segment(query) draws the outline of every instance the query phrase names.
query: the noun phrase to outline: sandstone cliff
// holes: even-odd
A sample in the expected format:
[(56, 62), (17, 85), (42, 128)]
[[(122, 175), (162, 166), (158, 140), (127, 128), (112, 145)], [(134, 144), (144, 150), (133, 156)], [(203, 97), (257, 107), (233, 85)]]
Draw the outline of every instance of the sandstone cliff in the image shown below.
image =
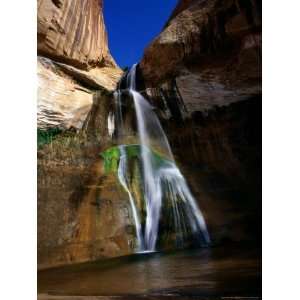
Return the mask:
[(67, 130), (73, 128), (78, 130), (81, 129), (88, 115), (92, 108), (93, 102), (93, 95), (96, 90), (103, 89), (110, 91), (114, 90), (117, 83), (122, 73), (122, 71), (117, 68), (108, 67), (94, 68), (89, 71), (81, 70), (69, 65), (59, 63), (44, 57), (38, 57), (38, 67), (37, 71), (38, 77), (38, 108), (37, 123), (39, 129), (46, 130), (54, 128), (58, 128), (62, 130)]
[(38, 38), (38, 120), (38, 128), (43, 129), (49, 129), (56, 127), (64, 130), (72, 128), (80, 129), (83, 123), (92, 107), (92, 94), (94, 90), (103, 89), (113, 91), (122, 73), (111, 56), (108, 47), (107, 35), (103, 18), (103, 13), (102, 1), (94, 0), (61, 0), (57, 1), (51, 0), (38, 0), (37, 32)]
[(103, 1), (95, 0), (38, 0), (38, 54), (52, 58), (58, 61), (70, 64), (77, 67), (86, 69), (95, 66), (116, 66), (109, 52), (106, 32), (102, 13), (103, 7)]
[(126, 197), (117, 186), (110, 186), (112, 179), (104, 176), (99, 153), (111, 142), (107, 130), (107, 119), (109, 107), (112, 100), (112, 93), (122, 73), (114, 61), (109, 52), (102, 10), (102, 1), (96, 0), (38, 0), (38, 65), (38, 113), (37, 118), (38, 136), (38, 268), (50, 267), (58, 265), (91, 260), (102, 257), (113, 256), (130, 253), (132, 246), (128, 241), (133, 240), (129, 204)]
[(195, 111), (204, 111), (213, 107), (226, 105), (261, 93), (261, 5), (259, 1), (251, 0), (228, 0), (224, 1), (214, 0), (185, 0), (180, 2), (162, 32), (147, 48), (140, 65), (147, 87), (168, 89), (167, 84), (171, 81), (175, 82), (188, 113)]
[(108, 134), (107, 121), (111, 103), (111, 95), (100, 91), (93, 94), (93, 106), (84, 125), (84, 129), (79, 132), (68, 131), (60, 133), (50, 138), (49, 142), (40, 147), (38, 153), (38, 206), (38, 268), (44, 268), (128, 254), (133, 252), (135, 240), (131, 209), (127, 195), (117, 183), (119, 181), (113, 176), (104, 175), (103, 163), (99, 153), (112, 145)]
[[(193, 192), (203, 211), (214, 243), (233, 242), (248, 240), (258, 242), (260, 229), (261, 181), (261, 25), (259, 0), (180, 0), (171, 17), (160, 34), (146, 50), (138, 70), (140, 88), (156, 108), (168, 137), (177, 162), (188, 181)], [(102, 14), (102, 2), (90, 0), (82, 1), (45, 0), (38, 2), (38, 45), (39, 103), (38, 127), (43, 130), (57, 128), (64, 132), (54, 136), (51, 132), (47, 143), (38, 150), (38, 262), (40, 267), (46, 267), (132, 253), (134, 248), (135, 236), (128, 198), (117, 183), (117, 179), (104, 174), (99, 153), (113, 145), (109, 136), (107, 120), (112, 107), (112, 92), (122, 73), (112, 60), (108, 50)], [(128, 104), (125, 125), (134, 128), (135, 113)]]
[(139, 87), (155, 106), (162, 122), (177, 160), (181, 165), (195, 195), (203, 210), (214, 242), (248, 240), (254, 239), (258, 244), (260, 237), (261, 173), (261, 2), (254, 0), (180, 0), (162, 31), (146, 49), (139, 66), (140, 82), (144, 81)]

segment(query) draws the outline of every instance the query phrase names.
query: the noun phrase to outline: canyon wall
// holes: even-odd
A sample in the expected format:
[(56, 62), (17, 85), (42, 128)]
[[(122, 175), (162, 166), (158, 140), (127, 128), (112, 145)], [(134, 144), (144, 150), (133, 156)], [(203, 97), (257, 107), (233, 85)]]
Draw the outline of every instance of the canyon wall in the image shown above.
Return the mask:
[(147, 87), (157, 87), (175, 80), (177, 86), (182, 97), (188, 113), (195, 111), (204, 111), (216, 106), (221, 106), (245, 99), (252, 95), (261, 94), (261, 6), (260, 1), (252, 0), (228, 0), (224, 1), (212, 0), (197, 1), (180, 1), (172, 16), (161, 33), (147, 48), (140, 64), (145, 82)]
[(98, 0), (38, 0), (37, 30), (38, 52), (38, 128), (45, 129), (58, 128), (65, 130), (72, 128), (79, 129), (81, 128), (88, 113), (92, 109), (93, 99), (92, 94), (94, 90), (105, 89), (113, 91), (122, 73), (114, 61), (108, 49), (107, 35), (103, 18), (103, 2)]
[(108, 48), (107, 37), (103, 17), (102, 0), (38, 0), (37, 30), (38, 44), (37, 54), (38, 94), (38, 113), (37, 117), (38, 139), (38, 267), (43, 268), (91, 260), (102, 257), (114, 256), (131, 253), (134, 241), (131, 219), (131, 213), (126, 194), (117, 186), (111, 186), (116, 179), (104, 175), (100, 152), (112, 143), (108, 136), (107, 119), (112, 99), (112, 93), (122, 73), (111, 56)]
[(146, 49), (139, 66), (140, 88), (156, 108), (166, 131), (176, 158), (189, 182), (203, 210), (214, 242), (249, 240), (260, 244), (261, 218), (261, 2), (254, 0), (180, 0), (177, 6), (162, 31)]
[(65, 63), (82, 68), (86, 69), (97, 66), (115, 66), (114, 61), (109, 53), (107, 35), (104, 23), (103, 14), (103, 0), (38, 0), (38, 17), (37, 21), (38, 39), (38, 54), (52, 58), (57, 61)]
[(38, 265), (40, 269), (92, 260), (129, 254), (133, 252), (136, 243), (132, 212), (127, 194), (118, 183), (117, 174), (105, 174), (103, 162), (100, 154), (113, 144), (108, 132), (107, 120), (111, 107), (112, 95), (104, 90), (93, 93), (93, 106), (85, 122), (82, 130), (78, 131), (71, 130), (50, 135), (49, 140), (39, 146), (38, 153)]
[[(170, 142), (176, 161), (186, 178), (203, 212), (214, 243), (250, 241), (258, 244), (260, 239), (261, 175), (261, 4), (255, 0), (180, 0), (162, 31), (146, 49), (138, 68), (138, 86), (141, 91), (155, 107)], [(123, 72), (116, 65), (109, 52), (102, 11), (102, 1), (86, 0), (38, 0), (38, 7), (38, 178), (38, 266), (43, 268), (128, 254), (132, 253), (136, 242), (131, 208), (126, 194), (113, 174), (105, 174), (100, 153), (115, 144), (109, 135), (108, 117), (113, 108), (113, 92)], [(133, 111), (124, 120), (129, 129), (134, 123), (135, 115)], [(125, 111), (131, 109), (129, 104)]]

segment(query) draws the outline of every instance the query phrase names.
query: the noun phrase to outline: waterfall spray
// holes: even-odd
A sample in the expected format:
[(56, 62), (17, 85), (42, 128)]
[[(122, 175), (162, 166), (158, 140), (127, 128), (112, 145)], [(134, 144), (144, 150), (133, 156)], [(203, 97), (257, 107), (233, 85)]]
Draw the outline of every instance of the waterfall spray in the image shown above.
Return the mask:
[[(201, 235), (201, 240), (206, 244), (210, 242), (209, 236), (204, 218), (192, 194), (189, 189), (184, 177), (176, 165), (168, 140), (158, 118), (155, 113), (153, 108), (148, 102), (136, 89), (136, 71), (137, 65), (134, 65), (128, 73), (126, 80), (128, 90), (133, 99), (136, 115), (138, 134), (141, 152), (140, 154), (142, 164), (143, 186), (146, 215), (145, 225), (143, 231), (135, 200), (128, 185), (126, 176), (127, 166), (126, 152), (123, 145), (119, 147), (121, 153), (118, 172), (119, 180), (122, 185), (128, 194), (133, 214), (138, 242), (138, 247), (139, 251), (155, 251), (158, 238), (162, 207), (165, 201), (170, 201), (173, 219), (173, 225), (176, 231), (176, 238), (179, 244), (182, 243), (189, 230), (194, 235)], [(156, 167), (152, 149), (156, 149), (166, 159), (158, 167)], [(118, 89), (117, 93), (118, 113), (122, 120), (122, 112), (121, 103), (122, 91)]]

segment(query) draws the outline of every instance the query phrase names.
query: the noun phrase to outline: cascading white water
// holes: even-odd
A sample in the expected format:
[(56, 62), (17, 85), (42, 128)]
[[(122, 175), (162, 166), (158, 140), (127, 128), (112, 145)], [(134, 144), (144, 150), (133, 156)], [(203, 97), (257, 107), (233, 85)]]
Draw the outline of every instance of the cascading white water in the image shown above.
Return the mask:
[[(148, 102), (137, 92), (131, 89), (130, 91), (133, 97), (135, 106), (140, 142), (143, 147), (141, 149), (141, 156), (143, 165), (144, 181), (144, 195), (146, 203), (146, 209), (147, 213), (146, 217), (145, 234), (145, 246), (147, 250), (155, 250), (155, 247), (157, 238), (162, 196), (159, 180), (155, 173), (152, 162), (152, 157), (151, 152), (147, 150), (151, 148), (150, 135), (147, 129), (145, 120), (151, 120), (152, 125), (151, 129), (157, 132), (160, 132), (160, 124)], [(163, 142), (167, 141), (163, 134), (161, 137)]]
[[(210, 239), (203, 216), (194, 198), (191, 193), (183, 176), (174, 161), (173, 155), (167, 138), (157, 117), (152, 106), (148, 102), (136, 89), (136, 64), (131, 69), (127, 77), (127, 86), (134, 101), (138, 131), (141, 148), (141, 159), (143, 167), (144, 198), (146, 203), (146, 217), (144, 233), (143, 236), (135, 202), (126, 182), (126, 154), (121, 145), (121, 156), (119, 168), (119, 179), (129, 196), (135, 221), (137, 236), (139, 243), (139, 250), (150, 251), (155, 251), (158, 237), (161, 214), (164, 199), (171, 201), (173, 215), (174, 227), (176, 231), (177, 239), (180, 241), (184, 239), (189, 227), (193, 234), (200, 234), (205, 243), (209, 243)], [(154, 162), (152, 148), (156, 150), (166, 159), (163, 164), (156, 168)], [(121, 97), (121, 90), (118, 95)]]
[(142, 230), (140, 219), (137, 210), (135, 203), (134, 197), (133, 197), (129, 187), (128, 185), (127, 172), (127, 157), (126, 152), (123, 145), (121, 145), (120, 147), (119, 145), (120, 153), (120, 158), (118, 170), (118, 176), (119, 180), (123, 187), (126, 191), (129, 197), (130, 203), (132, 209), (134, 222), (135, 222), (136, 233), (138, 242), (138, 248), (139, 252), (144, 250), (144, 246)]
[(108, 124), (107, 123), (108, 129), (108, 133), (111, 138), (112, 138), (113, 134), (115, 130), (115, 118), (113, 113), (111, 111), (108, 116), (107, 122)]

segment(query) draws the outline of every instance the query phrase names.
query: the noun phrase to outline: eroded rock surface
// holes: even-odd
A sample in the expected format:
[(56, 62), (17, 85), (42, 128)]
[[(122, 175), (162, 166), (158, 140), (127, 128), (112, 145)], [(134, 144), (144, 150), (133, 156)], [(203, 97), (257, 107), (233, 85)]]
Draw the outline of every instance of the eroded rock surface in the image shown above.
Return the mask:
[(111, 146), (111, 140), (108, 134), (108, 128), (107, 119), (110, 108), (111, 96), (101, 92), (94, 94), (93, 105), (83, 129), (78, 132), (69, 131), (56, 135), (51, 142), (41, 147), (38, 152), (38, 268), (43, 268), (129, 254), (133, 252), (135, 245), (135, 233), (132, 214), (127, 194), (118, 183), (118, 179), (113, 175), (105, 175), (100, 153)]
[(71, 128), (77, 129), (81, 129), (92, 107), (93, 101), (93, 95), (95, 90), (104, 89), (108, 91), (113, 91), (122, 73), (120, 69), (111, 67), (95, 68), (89, 71), (81, 70), (69, 65), (58, 63), (50, 59), (43, 57), (38, 57), (38, 67), (37, 71), (38, 79), (38, 111), (37, 120), (39, 129), (47, 130), (53, 128), (58, 128), (62, 130), (67, 130)]
[(112, 186), (113, 178), (105, 177), (99, 153), (112, 142), (108, 135), (107, 124), (108, 110), (113, 98), (112, 93), (123, 73), (115, 63), (109, 52), (103, 16), (102, 0), (38, 0), (38, 104), (38, 113), (37, 118), (39, 146), (38, 151), (38, 267), (44, 268), (130, 253), (133, 246), (129, 243), (134, 239), (131, 227), (131, 217), (127, 198), (117, 186)]
[(107, 35), (103, 18), (103, 2), (98, 0), (38, 0), (38, 33), (38, 113), (38, 129), (47, 129), (56, 127), (65, 130), (72, 128), (79, 129), (81, 128), (92, 106), (92, 94), (94, 90), (105, 89), (109, 91), (114, 90), (122, 72), (111, 57), (108, 47)]
[(38, 53), (61, 62), (85, 69), (97, 66), (116, 66), (109, 52), (107, 39), (107, 35), (104, 23), (103, 14), (103, 0), (38, 0)]
[(223, 106), (261, 93), (261, 4), (254, 0), (229, 0), (223, 1), (213, 0), (193, 1), (189, 0), (180, 2), (162, 32), (151, 44), (146, 50), (140, 65), (147, 88), (161, 88), (166, 89), (164, 85), (174, 79), (189, 114), (195, 111), (205, 111), (216, 106)]
[(50, 128), (57, 127), (61, 129), (65, 129), (74, 128), (78, 129), (82, 128), (84, 122), (93, 104), (93, 95), (92, 91), (81, 86), (69, 76), (63, 73), (51, 60), (43, 58), (38, 58), (38, 113), (37, 117), (38, 123), (38, 128), (46, 130)]
[(175, 156), (205, 216), (214, 243), (229, 241), (239, 242), (243, 240), (251, 240), (256, 244), (260, 244), (261, 220), (261, 49), (261, 2), (254, 0), (181, 0), (162, 31), (146, 49), (139, 67), (140, 81), (145, 80), (139, 87), (156, 108), (168, 137)]
[[(261, 46), (260, 3), (255, 0), (225, 0), (181, 0), (162, 32), (147, 49), (140, 65), (139, 72), (143, 75), (145, 94), (154, 105), (169, 139), (177, 162), (185, 176), (203, 212), (214, 243), (237, 242), (244, 240), (259, 243), (260, 236), (261, 174), (261, 87), (260, 60)], [(83, 18), (88, 22), (101, 10), (101, 2), (91, 1), (50, 1), (39, 1), (39, 54), (48, 58), (38, 58), (40, 89), (38, 127), (48, 129), (57, 126), (66, 132), (38, 151), (38, 263), (41, 268), (128, 254), (134, 250), (134, 229), (128, 197), (120, 187), (116, 178), (105, 175), (99, 153), (112, 146), (107, 120), (112, 104), (112, 96), (95, 90), (113, 90), (122, 72), (106, 59), (105, 45), (94, 57), (93, 48), (100, 41), (94, 37), (79, 38), (92, 33), (88, 30), (81, 34)], [(126, 126), (134, 127), (135, 113), (131, 111), (125, 118)], [(81, 15), (80, 5), (93, 6), (95, 10), (86, 10), (86, 15)], [(101, 16), (94, 19), (92, 29), (101, 20)], [(71, 128), (81, 129), (79, 133), (69, 132)], [(77, 25), (78, 29), (78, 40), (74, 38)], [(70, 22), (78, 24), (70, 29)], [(89, 47), (82, 46), (87, 40)], [(59, 32), (61, 26), (66, 32)], [(123, 109), (130, 110), (130, 104)]]

